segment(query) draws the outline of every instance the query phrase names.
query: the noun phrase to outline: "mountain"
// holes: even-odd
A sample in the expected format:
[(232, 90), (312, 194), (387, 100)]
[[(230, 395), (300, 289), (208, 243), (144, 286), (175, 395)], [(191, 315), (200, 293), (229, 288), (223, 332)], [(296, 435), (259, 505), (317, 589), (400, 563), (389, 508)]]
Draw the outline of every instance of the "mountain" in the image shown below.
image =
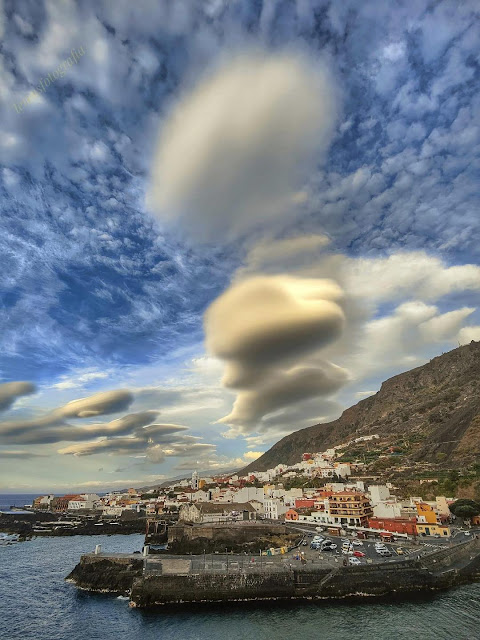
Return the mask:
[[(469, 343), (433, 359), (427, 364), (388, 379), (378, 392), (346, 410), (334, 421), (309, 427), (292, 433), (281, 440), (241, 472), (261, 471), (274, 467), (279, 463), (292, 464), (300, 461), (304, 452), (319, 452), (362, 436), (378, 434), (381, 438), (368, 443), (351, 444), (345, 448), (342, 460), (364, 460), (370, 469), (378, 470), (391, 464), (391, 457), (398, 456), (397, 463), (406, 469), (426, 463), (457, 469), (480, 461), (480, 342)], [(390, 453), (390, 461), (385, 461), (386, 453)]]

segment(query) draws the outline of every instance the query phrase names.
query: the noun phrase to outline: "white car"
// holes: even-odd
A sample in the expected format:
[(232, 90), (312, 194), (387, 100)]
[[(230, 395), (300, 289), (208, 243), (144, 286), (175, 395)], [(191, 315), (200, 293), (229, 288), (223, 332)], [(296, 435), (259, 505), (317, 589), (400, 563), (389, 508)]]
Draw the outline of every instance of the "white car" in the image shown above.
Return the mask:
[(345, 547), (346, 548), (342, 548), (342, 554), (347, 555), (353, 555), (353, 549)]
[(349, 558), (349, 564), (352, 565), (359, 565), (361, 564), (360, 560), (356, 557), (353, 557)]
[(363, 546), (363, 542), (359, 540), (356, 539), (352, 541), (352, 544), (355, 546)]
[(323, 543), (320, 548), (322, 551), (325, 550), (331, 550), (333, 551), (337, 549), (337, 545), (334, 543)]

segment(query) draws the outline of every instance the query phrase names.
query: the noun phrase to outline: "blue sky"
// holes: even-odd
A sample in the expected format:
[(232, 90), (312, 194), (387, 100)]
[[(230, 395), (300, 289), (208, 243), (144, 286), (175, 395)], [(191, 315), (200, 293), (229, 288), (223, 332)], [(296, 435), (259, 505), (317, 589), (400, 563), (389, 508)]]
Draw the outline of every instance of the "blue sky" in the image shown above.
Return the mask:
[[(342, 409), (379, 388), (380, 381), (471, 339), (480, 340), (479, 121), (479, 10), (476, 2), (361, 2), (214, 0), (207, 2), (16, 2), (0, 3), (1, 124), (0, 377), (3, 384), (27, 380), (35, 388), (3, 387), (7, 406), (0, 415), (0, 489), (39, 490), (139, 484), (192, 469), (237, 466), (250, 461), (287, 432), (338, 416)], [(126, 388), (132, 397), (120, 407), (108, 396), (86, 417), (61, 409), (71, 401)], [(110, 424), (128, 414), (135, 416), (128, 427)], [(144, 431), (151, 423), (161, 426), (151, 438)], [(289, 328), (272, 321), (286, 312)], [(110, 423), (93, 433), (89, 426)], [(292, 334), (303, 339), (287, 345)]]

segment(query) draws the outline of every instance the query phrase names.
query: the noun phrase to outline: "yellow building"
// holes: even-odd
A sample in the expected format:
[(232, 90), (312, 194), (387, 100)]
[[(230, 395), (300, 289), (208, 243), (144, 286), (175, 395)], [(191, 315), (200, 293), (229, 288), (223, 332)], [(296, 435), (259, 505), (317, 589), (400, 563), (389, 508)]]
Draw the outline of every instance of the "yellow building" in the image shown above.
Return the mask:
[(449, 527), (441, 524), (437, 521), (437, 516), (433, 508), (429, 505), (422, 502), (416, 503), (417, 515), (417, 522), (416, 526), (418, 535), (450, 537), (451, 532)]

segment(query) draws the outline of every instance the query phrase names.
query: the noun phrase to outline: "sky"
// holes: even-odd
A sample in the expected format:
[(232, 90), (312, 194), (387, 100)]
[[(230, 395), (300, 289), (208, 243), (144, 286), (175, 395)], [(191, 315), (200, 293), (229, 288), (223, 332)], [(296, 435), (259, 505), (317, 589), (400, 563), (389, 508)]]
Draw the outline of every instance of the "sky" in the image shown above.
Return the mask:
[(136, 1), (0, 0), (0, 227), (0, 492), (91, 490), (143, 486), (198, 469), (234, 469), (250, 463), (285, 434), (338, 417), (345, 408), (376, 392), (384, 379), (429, 361), (432, 357), (480, 337), (480, 218), (479, 214), (480, 8), (477, 2), (274, 0)]

